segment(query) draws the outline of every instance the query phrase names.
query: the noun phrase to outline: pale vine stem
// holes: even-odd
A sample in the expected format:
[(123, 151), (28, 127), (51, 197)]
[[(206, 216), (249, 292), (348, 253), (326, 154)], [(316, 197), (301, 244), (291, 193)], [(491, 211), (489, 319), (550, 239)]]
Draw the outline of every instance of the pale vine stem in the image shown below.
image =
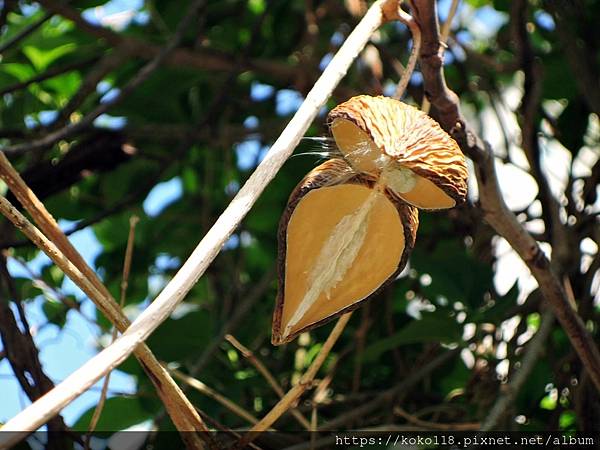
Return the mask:
[(183, 299), (219, 252), (225, 242), (251, 208), (267, 185), (272, 180), (291, 153), (354, 60), (367, 43), (375, 30), (386, 21), (397, 19), (398, 0), (378, 0), (369, 9), (364, 17), (349, 36), (315, 84), (300, 107), (260, 164), (173, 278), (151, 304), (115, 342), (91, 359), (52, 390), (7, 422), (1, 429), (15, 433), (0, 433), (0, 447), (9, 447), (23, 438), (26, 433), (37, 429), (111, 370), (123, 361), (165, 320)]
[[(135, 227), (139, 220), (138, 216), (132, 216), (129, 221), (129, 231), (124, 260), (119, 305), (122, 311), (124, 309), (132, 260), (135, 235)], [(102, 413), (106, 399), (110, 380), (111, 372), (107, 372), (101, 389), (101, 393), (100, 397), (89, 424), (85, 440), (85, 450), (89, 449), (92, 435), (96, 428)], [(111, 343), (117, 338), (118, 332), (116, 327), (112, 330)]]
[[(37, 222), (42, 231), (35, 227), (4, 197), (0, 197), (0, 211), (58, 266), (96, 305), (101, 312), (122, 332), (131, 324), (124, 315), (115, 300), (94, 272), (64, 234), (53, 217), (26, 184), (1, 151), (0, 153), (0, 176), (18, 200)], [(175, 382), (160, 364), (145, 344), (136, 349), (136, 354), (156, 387), (160, 398), (164, 403), (177, 429), (181, 431), (195, 430), (202, 431), (208, 430), (197, 412)], [(183, 437), (192, 448), (203, 448), (202, 442), (198, 436), (193, 433), (183, 433)]]

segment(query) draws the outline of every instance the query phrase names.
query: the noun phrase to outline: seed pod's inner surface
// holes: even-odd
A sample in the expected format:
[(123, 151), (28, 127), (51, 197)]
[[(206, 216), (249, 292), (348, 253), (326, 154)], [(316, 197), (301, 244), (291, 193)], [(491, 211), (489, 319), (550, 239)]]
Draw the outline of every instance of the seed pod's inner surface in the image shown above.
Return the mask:
[[(383, 175), (385, 179), (384, 183), (398, 194), (403, 200), (412, 205), (424, 209), (442, 209), (454, 207), (456, 203), (454, 199), (447, 195), (433, 183), (425, 178), (417, 175), (408, 169), (403, 169), (412, 173), (413, 177), (411, 181), (407, 183), (404, 171), (386, 170)], [(407, 185), (411, 187), (407, 190)]]
[(385, 154), (373, 141), (368, 134), (351, 121), (346, 119), (335, 119), (331, 125), (331, 131), (339, 149), (355, 170), (372, 174), (382, 174), (386, 177), (385, 184), (394, 191), (404, 200), (414, 206), (425, 209), (438, 209), (455, 207), (456, 201), (429, 180), (418, 175), (403, 165), (401, 160), (397, 160)]
[(283, 338), (335, 314), (369, 296), (395, 272), (400, 262), (404, 248), (404, 232), (398, 211), (384, 194), (364, 185), (354, 184), (343, 184), (313, 190), (303, 197), (292, 214), (287, 229), (286, 274), (282, 322)]
[(340, 150), (354, 169), (360, 172), (373, 173), (379, 172), (386, 161), (388, 159), (375, 144), (366, 132), (362, 130), (349, 120), (341, 119), (336, 119), (331, 126), (331, 130), (334, 138)]

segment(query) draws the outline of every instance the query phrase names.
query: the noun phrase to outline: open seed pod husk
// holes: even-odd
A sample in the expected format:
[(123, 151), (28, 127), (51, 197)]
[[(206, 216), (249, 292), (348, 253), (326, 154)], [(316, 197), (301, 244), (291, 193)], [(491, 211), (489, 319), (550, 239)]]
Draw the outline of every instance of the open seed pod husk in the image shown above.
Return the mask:
[(272, 342), (277, 345), (290, 341), (300, 333), (315, 327), (357, 307), (398, 275), (407, 262), (408, 256), (414, 245), (418, 222), (418, 210), (404, 202), (390, 190), (377, 185), (371, 176), (356, 173), (342, 158), (327, 161), (310, 172), (292, 192), (280, 223), (278, 236), (279, 244), (278, 267), (279, 288), (274, 315)]
[(423, 112), (392, 98), (361, 95), (353, 98), (333, 109), (328, 116), (328, 122), (333, 136), (341, 152), (356, 171), (363, 172), (384, 177), (386, 185), (392, 189), (406, 202), (423, 209), (435, 209), (450, 208), (465, 200), (467, 189), (467, 170), (464, 156), (456, 142), (440, 127), (438, 123)]

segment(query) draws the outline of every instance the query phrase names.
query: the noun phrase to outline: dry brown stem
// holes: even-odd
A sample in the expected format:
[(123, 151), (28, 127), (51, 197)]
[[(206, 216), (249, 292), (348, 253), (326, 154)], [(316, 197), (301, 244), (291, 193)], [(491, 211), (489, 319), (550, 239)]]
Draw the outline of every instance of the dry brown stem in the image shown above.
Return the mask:
[[(451, 27), (453, 19), (456, 13), (460, 0), (452, 0), (446, 21), (443, 23), (440, 34), (440, 42), (444, 49), (449, 37)], [(424, 96), (422, 101), (421, 110), (429, 114), (429, 112), (431, 105), (427, 96)]]
[(443, 47), (440, 42), (436, 3), (430, 0), (414, 0), (414, 14), (423, 35), (423, 43), (420, 56), (420, 64), (424, 79), (425, 93), (436, 111), (440, 124), (459, 144), (463, 152), (473, 160), (479, 189), (479, 200), (485, 219), (495, 230), (498, 234), (505, 238), (526, 264), (537, 281), (543, 296), (549, 304), (595, 384), (596, 388), (600, 390), (600, 352), (579, 316), (569, 303), (560, 280), (550, 266), (549, 260), (540, 248), (537, 242), (526, 230), (506, 204), (499, 189), (499, 184), (495, 169), (494, 154), (490, 147), (480, 139), (462, 115), (457, 95), (446, 84), (443, 69)]

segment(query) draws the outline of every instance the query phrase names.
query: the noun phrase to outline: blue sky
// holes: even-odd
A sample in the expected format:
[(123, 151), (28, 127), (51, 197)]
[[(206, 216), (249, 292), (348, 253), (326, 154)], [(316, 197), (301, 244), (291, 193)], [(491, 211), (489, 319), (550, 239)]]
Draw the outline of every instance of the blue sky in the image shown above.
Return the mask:
[[(67, 322), (63, 330), (52, 324), (44, 326), (35, 334), (34, 339), (40, 350), (40, 359), (45, 371), (55, 383), (60, 382), (97, 353), (97, 341), (100, 336), (97, 328), (84, 317), (93, 318), (95, 309), (93, 303), (84, 297), (86, 296), (66, 277), (62, 291), (66, 295), (72, 294), (83, 300), (82, 307), (83, 315), (71, 310), (67, 317)], [(4, 422), (15, 415), (30, 402), (14, 378), (9, 362), (5, 359), (0, 362), (0, 407), (0, 422)], [(148, 195), (143, 204), (144, 212), (151, 217), (157, 216), (166, 206), (180, 197), (182, 193), (182, 183), (178, 177), (156, 185)], [(70, 240), (80, 252), (88, 264), (94, 267), (94, 261), (101, 251), (101, 247), (92, 230), (88, 228), (71, 235)], [(97, 404), (101, 382), (82, 395), (63, 410), (63, 415), (68, 425), (74, 423), (84, 411)], [(26, 304), (26, 314), (32, 328), (36, 329), (47, 322), (42, 307), (45, 299), (41, 296)], [(117, 370), (111, 376), (109, 388), (111, 392), (124, 393), (135, 393), (135, 381), (132, 377)], [(9, 259), (8, 269), (13, 276), (29, 278), (29, 274), (15, 259)], [(36, 273), (51, 261), (41, 253), (29, 265), (30, 270)], [(69, 229), (75, 224), (61, 220), (60, 225), (63, 230)]]

